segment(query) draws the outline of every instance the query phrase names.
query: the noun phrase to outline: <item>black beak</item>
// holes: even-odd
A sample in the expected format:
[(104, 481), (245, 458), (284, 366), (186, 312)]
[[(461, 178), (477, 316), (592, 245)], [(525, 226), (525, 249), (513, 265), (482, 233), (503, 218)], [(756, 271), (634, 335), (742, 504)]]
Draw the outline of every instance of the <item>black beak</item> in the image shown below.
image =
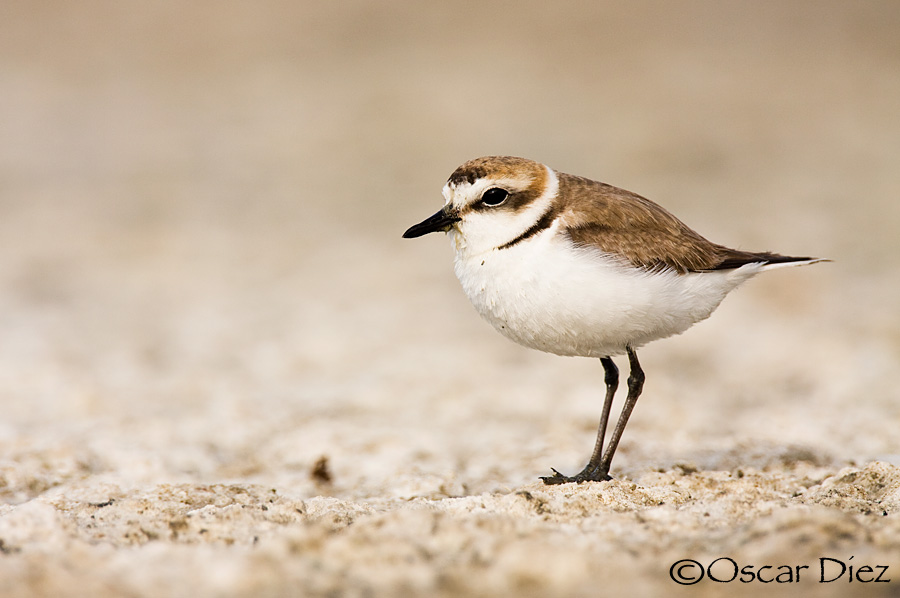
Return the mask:
[(454, 224), (460, 220), (455, 211), (446, 207), (422, 222), (411, 227), (402, 234), (403, 238), (414, 238), (422, 236), (429, 233), (441, 231), (444, 232), (448, 231)]

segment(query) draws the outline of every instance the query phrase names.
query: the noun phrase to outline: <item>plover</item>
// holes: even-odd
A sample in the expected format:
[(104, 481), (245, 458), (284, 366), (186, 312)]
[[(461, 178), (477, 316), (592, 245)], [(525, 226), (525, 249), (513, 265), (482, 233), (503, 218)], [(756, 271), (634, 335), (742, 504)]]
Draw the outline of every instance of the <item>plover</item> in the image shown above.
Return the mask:
[[(606, 394), (593, 453), (582, 472), (568, 477), (553, 469), (554, 475), (541, 478), (547, 484), (608, 480), (611, 462), (645, 380), (635, 350), (651, 341), (676, 335), (709, 316), (730, 291), (760, 272), (784, 266), (804, 265), (827, 260), (733, 249), (708, 241), (659, 205), (632, 192), (589, 179), (559, 172), (532, 160), (504, 155), (472, 159), (453, 171), (443, 189), (444, 207), (434, 215), (408, 229), (402, 237), (412, 238), (439, 231), (449, 233), (455, 253), (455, 273), (476, 310), (503, 335), (524, 346), (560, 355), (598, 357), (604, 367)], [(630, 365), (627, 397), (608, 443), (605, 439), (612, 402), (618, 386), (618, 370), (611, 357), (626, 354)]]

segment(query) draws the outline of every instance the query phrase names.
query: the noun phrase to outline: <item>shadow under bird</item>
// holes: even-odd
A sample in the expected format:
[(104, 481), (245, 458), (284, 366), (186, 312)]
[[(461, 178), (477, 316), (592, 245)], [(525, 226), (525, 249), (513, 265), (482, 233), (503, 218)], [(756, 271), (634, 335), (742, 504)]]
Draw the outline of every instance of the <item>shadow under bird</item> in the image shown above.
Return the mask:
[[(507, 338), (528, 347), (560, 355), (598, 357), (604, 367), (606, 394), (593, 453), (583, 471), (571, 477), (557, 472), (541, 479), (548, 484), (610, 480), (610, 466), (623, 432), (642, 389), (644, 377), (635, 349), (655, 340), (679, 334), (710, 315), (730, 291), (758, 273), (780, 267), (809, 264), (828, 260), (732, 249), (706, 240), (656, 203), (628, 191), (582, 177), (562, 173), (529, 159), (494, 155), (467, 161), (453, 172), (443, 189), (444, 207), (434, 215), (408, 229), (402, 237), (413, 238), (434, 232), (448, 232), (455, 252), (454, 270), (465, 292), (479, 314)], [(612, 402), (618, 386), (618, 369), (610, 357), (626, 354), (630, 365), (626, 400), (609, 440), (605, 440)]]

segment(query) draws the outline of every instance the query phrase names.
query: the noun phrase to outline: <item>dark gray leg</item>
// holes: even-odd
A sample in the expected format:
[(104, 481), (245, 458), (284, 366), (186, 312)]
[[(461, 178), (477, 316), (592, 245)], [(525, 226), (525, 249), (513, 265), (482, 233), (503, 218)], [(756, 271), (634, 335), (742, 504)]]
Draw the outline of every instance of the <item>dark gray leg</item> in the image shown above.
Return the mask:
[(642, 389), (645, 378), (644, 373), (640, 366), (635, 352), (628, 346), (627, 351), (630, 364), (630, 374), (627, 382), (628, 388), (628, 394), (621, 413), (602, 459), (600, 466), (599, 473), (607, 475), (619, 442)]
[(614, 362), (608, 356), (600, 359), (605, 371), (605, 382), (607, 390), (600, 422), (598, 429), (598, 434), (593, 452), (589, 464), (599, 463), (601, 455), (613, 399), (618, 387), (619, 379), (619, 372)]
[(628, 394), (623, 408), (609, 442), (604, 453), (603, 444), (613, 396), (618, 384), (618, 370), (609, 357), (601, 358), (606, 374), (607, 393), (594, 450), (588, 465), (576, 476), (566, 476), (553, 469), (555, 475), (541, 478), (545, 484), (559, 484), (571, 482), (596, 481), (610, 480), (609, 472), (611, 462), (632, 411), (641, 392), (645, 377), (634, 351), (628, 346), (626, 349), (630, 364), (630, 374), (628, 380)]

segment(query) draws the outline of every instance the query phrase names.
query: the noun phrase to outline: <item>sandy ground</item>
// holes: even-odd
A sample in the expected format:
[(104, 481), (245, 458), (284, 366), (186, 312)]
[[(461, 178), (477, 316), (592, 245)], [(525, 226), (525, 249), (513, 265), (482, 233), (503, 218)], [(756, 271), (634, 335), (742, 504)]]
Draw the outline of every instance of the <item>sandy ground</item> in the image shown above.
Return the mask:
[[(900, 4), (885, 2), (412, 3), (223, 3), (9, 2), (0, 24), (0, 596), (543, 596), (772, 594), (900, 596)], [(709, 321), (640, 352), (648, 382), (616, 458), (613, 483), (543, 487), (537, 476), (579, 469), (591, 448), (603, 390), (600, 363), (530, 352), (503, 339), (478, 318), (458, 287), (445, 238), (399, 239), (404, 228), (437, 210), (447, 174), (467, 158), (498, 153), (522, 155), (637, 191), (665, 205), (712, 240), (740, 247), (833, 258), (830, 264), (768, 273), (732, 295)], [(678, 586), (669, 574), (674, 562), (692, 558), (705, 567), (720, 557), (709, 573), (734, 582)], [(700, 572), (685, 562), (683, 582)]]

